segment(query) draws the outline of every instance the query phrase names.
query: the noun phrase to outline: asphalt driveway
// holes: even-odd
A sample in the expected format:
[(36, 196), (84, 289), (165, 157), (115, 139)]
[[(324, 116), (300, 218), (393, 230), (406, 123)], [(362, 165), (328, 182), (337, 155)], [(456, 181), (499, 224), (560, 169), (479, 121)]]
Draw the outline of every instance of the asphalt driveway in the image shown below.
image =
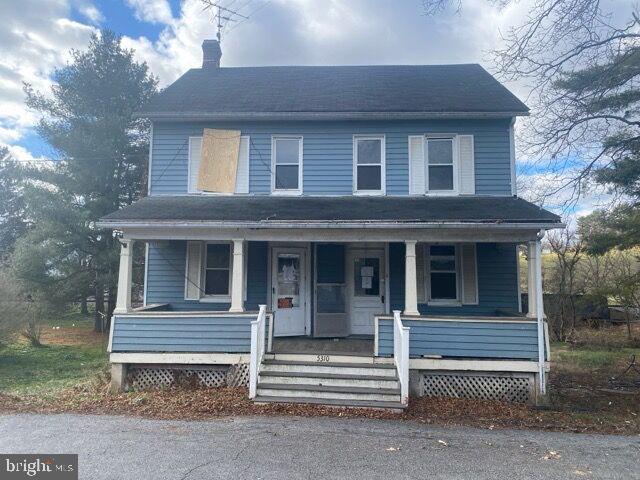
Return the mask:
[(483, 430), (459, 427), (437, 427), (405, 422), (331, 418), (247, 417), (194, 422), (165, 421), (109, 416), (55, 415), (0, 415), (0, 453), (79, 453), (80, 478), (95, 479), (273, 479), (405, 479), (564, 479), (569, 478), (640, 479), (640, 437), (626, 437), (506, 430)]

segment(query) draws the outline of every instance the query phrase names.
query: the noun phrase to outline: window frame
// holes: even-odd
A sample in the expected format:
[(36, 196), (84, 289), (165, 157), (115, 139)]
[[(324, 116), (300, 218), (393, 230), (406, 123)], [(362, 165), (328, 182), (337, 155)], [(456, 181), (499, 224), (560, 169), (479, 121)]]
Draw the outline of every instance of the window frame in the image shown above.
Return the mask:
[[(271, 136), (271, 193), (275, 195), (301, 195), (303, 191), (303, 150), (304, 144), (302, 135), (288, 134), (279, 134)], [(298, 189), (288, 189), (276, 188), (276, 165), (298, 165)], [(282, 139), (287, 140), (298, 140), (299, 144), (298, 159), (298, 164), (288, 163), (276, 164), (277, 150), (277, 141)]]
[[(458, 134), (446, 133), (436, 134), (424, 134), (423, 150), (424, 162), (425, 195), (440, 196), (452, 196), (459, 195), (459, 191), (460, 187), (459, 182), (459, 155)], [(429, 190), (429, 157), (428, 144), (429, 140), (445, 140), (448, 139), (452, 141), (452, 164), (453, 186), (452, 190)], [(434, 164), (435, 166), (440, 165), (449, 165), (447, 164)]]
[[(425, 298), (428, 305), (441, 306), (450, 306), (455, 307), (462, 306), (462, 293), (461, 252), (460, 245), (453, 243), (431, 243), (424, 245), (424, 250), (425, 288)], [(431, 256), (430, 246), (449, 246), (454, 247), (455, 271), (456, 299), (432, 299), (431, 264)]]
[[(203, 258), (201, 271), (202, 279), (202, 295), (200, 301), (206, 303), (228, 303), (231, 301), (232, 289), (233, 267), (233, 243), (224, 241), (206, 241), (204, 247)], [(229, 274), (228, 285), (228, 294), (206, 294), (206, 273), (209, 268), (207, 267), (208, 245), (227, 245), (229, 248), (229, 266), (228, 270)], [(225, 270), (222, 268), (215, 268), (215, 270)]]
[[(355, 134), (353, 137), (352, 159), (353, 167), (352, 175), (353, 177), (353, 184), (352, 191), (354, 195), (371, 195), (373, 196), (386, 194), (386, 138), (384, 134)], [(358, 190), (358, 166), (376, 166), (379, 164), (358, 164), (358, 142), (361, 140), (380, 140), (380, 147), (381, 151), (380, 158), (380, 190)]]

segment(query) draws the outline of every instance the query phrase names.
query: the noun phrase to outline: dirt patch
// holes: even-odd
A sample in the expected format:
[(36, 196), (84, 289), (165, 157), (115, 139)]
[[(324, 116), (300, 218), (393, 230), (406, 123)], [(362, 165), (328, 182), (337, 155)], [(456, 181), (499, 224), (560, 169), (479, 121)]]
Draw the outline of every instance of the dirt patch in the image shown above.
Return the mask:
[[(258, 415), (329, 416), (386, 419), (392, 419), (442, 425), (462, 425), (486, 428), (525, 428), (577, 432), (626, 434), (640, 434), (640, 416), (632, 410), (609, 412), (575, 412), (555, 410), (541, 410), (522, 405), (515, 405), (496, 402), (441, 398), (412, 398), (408, 409), (402, 413), (358, 408), (340, 408), (311, 405), (279, 404), (257, 405), (248, 400), (246, 388), (232, 388), (172, 389), (126, 393), (114, 395), (108, 393), (105, 385), (72, 388), (52, 398), (32, 397), (19, 397), (0, 394), (0, 412), (8, 413), (29, 412), (53, 413), (68, 412), (92, 414), (115, 414), (140, 416), (152, 418), (192, 420), (233, 416)], [(636, 397), (636, 405), (640, 404), (640, 397)]]
[(96, 332), (90, 327), (82, 325), (80, 326), (67, 325), (63, 326), (44, 326), (41, 335), (41, 342), (45, 345), (66, 345), (70, 346), (81, 345), (93, 345), (103, 343), (106, 338), (106, 334)]

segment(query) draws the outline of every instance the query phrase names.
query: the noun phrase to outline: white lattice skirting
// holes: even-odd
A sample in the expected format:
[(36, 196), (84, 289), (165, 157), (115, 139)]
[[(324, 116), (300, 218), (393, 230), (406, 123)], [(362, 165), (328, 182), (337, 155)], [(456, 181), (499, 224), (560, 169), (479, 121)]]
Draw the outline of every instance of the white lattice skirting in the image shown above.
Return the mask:
[(452, 372), (422, 372), (420, 382), (420, 388), (422, 395), (432, 397), (445, 397), (496, 400), (514, 403), (530, 403), (534, 399), (535, 391), (534, 374), (488, 373)]
[(211, 387), (232, 386), (247, 386), (249, 378), (249, 364), (238, 364), (236, 365), (206, 366), (136, 366), (132, 365), (128, 370), (127, 381), (128, 385), (134, 389), (142, 389), (186, 385)]

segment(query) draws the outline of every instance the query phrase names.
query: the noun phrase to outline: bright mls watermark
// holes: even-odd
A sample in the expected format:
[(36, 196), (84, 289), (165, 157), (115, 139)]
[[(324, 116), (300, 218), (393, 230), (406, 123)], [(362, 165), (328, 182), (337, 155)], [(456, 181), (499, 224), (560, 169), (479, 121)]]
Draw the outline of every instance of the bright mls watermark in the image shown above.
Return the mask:
[(32, 479), (36, 480), (40, 479), (55, 480), (78, 480), (78, 454), (0, 454), (0, 480), (17, 480)]

